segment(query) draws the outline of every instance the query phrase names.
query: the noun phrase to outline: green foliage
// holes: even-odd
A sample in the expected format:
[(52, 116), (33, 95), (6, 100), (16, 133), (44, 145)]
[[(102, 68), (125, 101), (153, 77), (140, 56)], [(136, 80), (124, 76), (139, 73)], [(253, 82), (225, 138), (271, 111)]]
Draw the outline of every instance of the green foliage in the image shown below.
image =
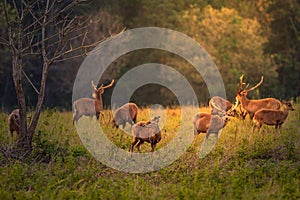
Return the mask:
[(279, 82), (282, 87), (280, 96), (285, 97), (294, 97), (298, 96), (300, 89), (299, 84), (300, 86), (299, 76), (300, 78), (300, 71), (299, 67), (300, 63), (300, 56), (298, 52), (300, 51), (300, 6), (299, 1), (295, 0), (279, 1), (281, 0), (274, 0), (268, 9), (268, 11), (272, 19), (270, 26), (271, 30), (273, 34), (270, 36), (265, 48), (266, 52), (267, 53), (274, 57), (274, 60), (278, 66), (277, 72), (283, 76), (279, 76)]
[[(249, 93), (250, 97), (275, 97), (283, 99), (299, 96), (299, 68), (299, 18), (299, 2), (295, 0), (282, 1), (278, 0), (204, 0), (200, 1), (192, 0), (164, 0), (158, 1), (142, 0), (95, 0), (81, 5), (73, 11), (75, 15), (80, 15), (100, 24), (90, 28), (96, 33), (85, 39), (89, 41), (101, 38), (108, 37), (110, 33), (117, 33), (125, 27), (128, 29), (151, 26), (169, 28), (186, 34), (193, 38), (208, 51), (220, 71), (224, 81), (228, 98), (233, 102), (239, 77), (243, 72), (250, 85), (256, 83), (260, 76), (264, 74), (265, 80), (257, 94)], [(110, 66), (103, 76), (103, 80), (118, 79), (131, 68), (141, 64), (153, 62), (169, 65), (184, 75), (196, 91), (199, 101), (204, 102), (208, 101), (209, 97), (206, 85), (203, 81), (201, 75), (187, 62), (183, 59), (170, 53), (151, 49), (144, 49), (124, 55)], [(44, 105), (52, 107), (58, 106), (69, 109), (71, 108), (70, 100), (72, 92), (72, 84), (79, 66), (82, 60), (78, 59), (55, 66), (50, 70), (47, 82), (47, 97)], [(0, 104), (2, 110), (13, 109), (16, 105), (16, 97), (11, 76), (11, 61), (8, 48), (2, 45), (0, 52), (2, 56), (0, 63), (0, 85), (4, 88), (0, 92)], [(145, 90), (137, 92), (134, 100), (142, 104), (150, 104), (157, 99), (161, 99), (164, 105), (170, 105), (176, 101), (173, 95), (164, 88), (153, 87), (145, 86)], [(34, 67), (41, 65), (36, 58), (32, 58), (29, 62), (25, 62), (26, 73), (37, 87), (41, 68)], [(24, 78), (24, 88), (28, 93), (26, 101), (33, 106), (35, 92)], [(5, 36), (7, 27), (3, 17), (0, 21), (0, 33)], [(16, 13), (10, 4), (10, 19)], [(0, 11), (3, 15), (3, 3), (0, 3)], [(109, 98), (104, 94), (104, 102), (109, 102)], [(157, 96), (151, 95), (154, 91)]]
[[(300, 191), (300, 151), (299, 126), (300, 106), (298, 102), (295, 106), (295, 111), (291, 112), (279, 135), (273, 127), (262, 126), (262, 133), (252, 133), (252, 126), (248, 117), (245, 121), (232, 118), (228, 125), (224, 128), (216, 145), (206, 157), (199, 159), (198, 153), (205, 136), (204, 134), (198, 135), (187, 151), (177, 160), (173, 164), (158, 171), (142, 174), (131, 174), (120, 172), (105, 166), (91, 156), (82, 144), (72, 123), (72, 114), (67, 112), (58, 112), (54, 110), (46, 110), (42, 114), (34, 140), (34, 151), (29, 159), (23, 162), (11, 161), (7, 164), (0, 167), (1, 178), (0, 185), (0, 199), (7, 199), (154, 199), (218, 199), (222, 198), (231, 199), (299, 199)], [(180, 112), (179, 108), (167, 109), (167, 120), (163, 129), (163, 138), (156, 148), (161, 148), (172, 140), (180, 121)], [(119, 147), (127, 150), (131, 141), (131, 137), (119, 130), (114, 129), (110, 126), (103, 126), (109, 138)], [(7, 114), (0, 114), (0, 137), (2, 142), (8, 142), (9, 133), (6, 120)], [(143, 108), (137, 120), (149, 120), (149, 108)], [(150, 151), (150, 144), (145, 144), (140, 148), (144, 152)], [(206, 112), (210, 109), (202, 107), (201, 111)]]
[[(264, 75), (267, 81), (267, 86), (276, 84), (275, 78), (278, 76), (275, 70), (276, 66), (272, 65), (270, 57), (265, 56), (263, 51), (264, 45), (267, 39), (263, 34), (263, 30), (258, 20), (249, 18), (243, 18), (237, 10), (224, 7), (220, 9), (215, 9), (209, 5), (202, 10), (197, 5), (192, 5), (184, 12), (182, 24), (188, 34), (200, 43), (209, 53), (220, 71), (227, 90), (227, 93), (230, 99), (234, 99), (236, 90), (236, 85), (241, 74), (245, 74), (250, 84), (257, 81), (261, 75)], [(261, 94), (270, 94), (270, 91), (265, 91)]]

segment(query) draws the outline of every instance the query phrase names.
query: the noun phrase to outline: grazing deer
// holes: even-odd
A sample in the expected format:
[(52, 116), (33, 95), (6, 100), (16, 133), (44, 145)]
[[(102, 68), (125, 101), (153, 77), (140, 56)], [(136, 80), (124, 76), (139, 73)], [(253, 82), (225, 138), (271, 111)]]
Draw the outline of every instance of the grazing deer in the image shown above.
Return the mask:
[(232, 116), (236, 116), (236, 107), (238, 106), (238, 102), (237, 98), (236, 101), (235, 105), (231, 104), (230, 101), (227, 100), (219, 96), (215, 96), (211, 98), (209, 102), (209, 106), (211, 107), (211, 114), (214, 115), (224, 116), (225, 115)]
[(136, 146), (139, 152), (140, 152), (140, 146), (145, 142), (147, 142), (151, 144), (151, 152), (153, 152), (157, 143), (161, 140), (161, 132), (158, 125), (159, 120), (160, 116), (157, 116), (152, 119), (152, 120), (147, 122), (141, 121), (133, 125), (132, 128), (133, 139), (131, 145), (129, 149), (130, 152), (133, 152), (133, 149), (136, 144), (138, 145)]
[(228, 116), (226, 115), (221, 117), (218, 115), (212, 115), (208, 113), (197, 113), (193, 120), (194, 130), (194, 134), (195, 136), (200, 133), (206, 133), (206, 138), (208, 138), (211, 133), (215, 133), (217, 137), (220, 130), (225, 127), (228, 121), (230, 120)]
[(280, 110), (281, 105), (280, 101), (274, 98), (268, 98), (253, 100), (248, 99), (247, 96), (248, 92), (253, 90), (260, 86), (262, 84), (263, 80), (263, 75), (261, 78), (260, 82), (258, 83), (253, 87), (249, 89), (246, 88), (250, 85), (248, 84), (244, 89), (243, 86), (243, 74), (240, 78), (240, 80), (239, 87), (237, 92), (236, 97), (241, 103), (242, 108), (247, 111), (247, 112), (249, 115), (251, 120), (252, 120), (255, 112), (263, 108), (270, 109)]
[(126, 103), (115, 111), (114, 115), (114, 119), (112, 120), (113, 126), (114, 127), (118, 128), (121, 124), (124, 130), (126, 123), (127, 121), (131, 126), (135, 123), (136, 123), (138, 111), (138, 106), (134, 103)]
[(273, 124), (279, 133), (280, 132), (280, 128), (287, 118), (289, 113), (289, 111), (294, 111), (294, 109), (292, 103), (290, 102), (283, 101), (283, 104), (284, 110), (266, 109), (261, 109), (257, 111), (254, 115), (254, 116), (253, 120), (255, 124), (253, 128), (253, 133), (255, 130), (257, 127), (260, 133), (260, 129), (263, 124), (272, 126)]
[(78, 121), (80, 117), (84, 116), (88, 116), (92, 117), (92, 116), (96, 115), (98, 121), (100, 114), (101, 114), (104, 121), (104, 115), (102, 111), (103, 110), (103, 106), (102, 95), (104, 92), (104, 90), (108, 88), (113, 86), (114, 82), (114, 80), (112, 80), (110, 84), (106, 86), (103, 86), (103, 84), (98, 88), (95, 86), (93, 80), (91, 83), (93, 91), (93, 97), (96, 99), (86, 98), (81, 98), (75, 101), (73, 105), (75, 113), (74, 117), (73, 118), (73, 124), (78, 122), (76, 121)]

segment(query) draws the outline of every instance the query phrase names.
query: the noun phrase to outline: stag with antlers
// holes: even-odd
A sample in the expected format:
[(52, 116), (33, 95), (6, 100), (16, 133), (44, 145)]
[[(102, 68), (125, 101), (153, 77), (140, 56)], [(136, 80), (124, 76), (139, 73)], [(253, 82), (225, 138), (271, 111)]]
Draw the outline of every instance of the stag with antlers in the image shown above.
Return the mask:
[(240, 102), (243, 109), (247, 111), (249, 115), (251, 120), (252, 120), (255, 112), (263, 108), (267, 109), (271, 109), (280, 110), (281, 105), (280, 101), (274, 98), (268, 98), (253, 100), (248, 99), (247, 96), (248, 92), (253, 90), (257, 88), (262, 84), (263, 80), (263, 75), (261, 78), (260, 82), (258, 83), (253, 87), (249, 89), (247, 89), (249, 85), (249, 83), (244, 89), (243, 86), (243, 74), (240, 78), (240, 80), (239, 87), (237, 92), (236, 97), (239, 101)]
[(74, 117), (73, 118), (73, 123), (77, 122), (81, 116), (88, 116), (92, 117), (92, 116), (96, 115), (98, 121), (100, 115), (100, 113), (103, 118), (103, 119), (105, 123), (103, 111), (102, 113), (103, 107), (102, 95), (104, 92), (104, 90), (108, 88), (113, 86), (114, 82), (114, 80), (112, 80), (110, 84), (105, 86), (102, 84), (98, 89), (95, 85), (93, 81), (91, 83), (93, 91), (93, 97), (96, 99), (86, 98), (81, 98), (75, 101), (73, 105), (75, 113)]

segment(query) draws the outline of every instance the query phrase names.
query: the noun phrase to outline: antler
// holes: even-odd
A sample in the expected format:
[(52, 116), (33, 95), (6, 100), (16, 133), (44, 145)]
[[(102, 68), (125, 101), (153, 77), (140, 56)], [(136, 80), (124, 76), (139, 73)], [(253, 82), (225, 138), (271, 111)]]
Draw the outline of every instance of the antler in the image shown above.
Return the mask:
[(98, 89), (97, 89), (97, 87), (94, 83), (93, 79), (91, 82), (91, 83), (93, 90), (96, 91), (96, 90), (100, 89), (101, 87), (101, 89), (105, 89), (111, 87), (114, 83), (114, 78), (111, 83), (109, 85), (105, 86), (104, 87), (102, 83), (100, 87), (99, 86)]
[(263, 81), (263, 77), (262, 75), (260, 82), (253, 87), (249, 89), (245, 90), (247, 91), (251, 91), (255, 89), (261, 85)]
[(240, 80), (238, 91), (238, 92), (242, 91), (243, 87), (243, 79), (244, 75), (245, 74), (241, 75)]
[(96, 91), (97, 89), (96, 85), (95, 85), (93, 80), (92, 79), (91, 83), (93, 90)]
[(218, 110), (222, 112), (222, 113), (226, 113), (224, 109), (221, 108), (214, 103), (214, 101), (211, 101), (212, 107), (213, 107)]
[(237, 98), (236, 96), (236, 98), (235, 105), (229, 110), (226, 112), (229, 113), (237, 108), (239, 102)]
[(101, 89), (105, 89), (113, 86), (114, 82), (114, 78), (109, 85), (105, 86), (101, 85), (100, 89), (101, 87)]

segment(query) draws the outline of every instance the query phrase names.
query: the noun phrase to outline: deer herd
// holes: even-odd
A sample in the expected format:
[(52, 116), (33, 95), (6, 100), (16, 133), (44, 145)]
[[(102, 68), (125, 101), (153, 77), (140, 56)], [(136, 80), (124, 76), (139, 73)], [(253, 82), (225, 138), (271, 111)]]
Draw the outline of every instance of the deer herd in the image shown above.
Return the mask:
[[(253, 133), (256, 128), (260, 131), (263, 124), (273, 126), (280, 132), (280, 128), (287, 118), (289, 112), (294, 110), (292, 103), (284, 101), (281, 102), (275, 98), (253, 99), (248, 99), (247, 96), (248, 92), (254, 90), (260, 86), (263, 81), (263, 76), (261, 79), (256, 85), (249, 89), (248, 90), (249, 84), (245, 87), (243, 87), (243, 74), (240, 78), (238, 89), (236, 93), (236, 101), (234, 105), (230, 101), (218, 96), (212, 97), (209, 102), (211, 110), (210, 114), (201, 112), (195, 115), (192, 122), (194, 127), (194, 134), (195, 136), (201, 133), (206, 133), (206, 137), (207, 139), (212, 132), (218, 137), (219, 133), (226, 125), (230, 120), (230, 117), (240, 117), (244, 120), (247, 114), (253, 122)], [(158, 125), (159, 119), (159, 115), (148, 121), (143, 121), (137, 122), (138, 106), (134, 103), (127, 103), (114, 111), (113, 118), (110, 122), (114, 128), (118, 128), (122, 125), (123, 129), (128, 122), (130, 124), (133, 137), (133, 139), (128, 151), (132, 152), (135, 145), (140, 152), (140, 146), (145, 142), (151, 143), (151, 151), (153, 152), (157, 143), (161, 140), (161, 131)], [(74, 113), (73, 120), (73, 124), (77, 124), (79, 119), (83, 116), (87, 116), (91, 117), (96, 116), (98, 121), (100, 114), (103, 119), (104, 123), (106, 123), (103, 112), (103, 104), (102, 95), (106, 89), (112, 87), (114, 83), (113, 79), (111, 83), (105, 86), (103, 84), (99, 87), (95, 86), (93, 80), (91, 83), (93, 91), (93, 99), (89, 98), (80, 98), (73, 103)], [(8, 120), (11, 136), (12, 138), (15, 130), (19, 135), (19, 112), (17, 108), (9, 115)]]

